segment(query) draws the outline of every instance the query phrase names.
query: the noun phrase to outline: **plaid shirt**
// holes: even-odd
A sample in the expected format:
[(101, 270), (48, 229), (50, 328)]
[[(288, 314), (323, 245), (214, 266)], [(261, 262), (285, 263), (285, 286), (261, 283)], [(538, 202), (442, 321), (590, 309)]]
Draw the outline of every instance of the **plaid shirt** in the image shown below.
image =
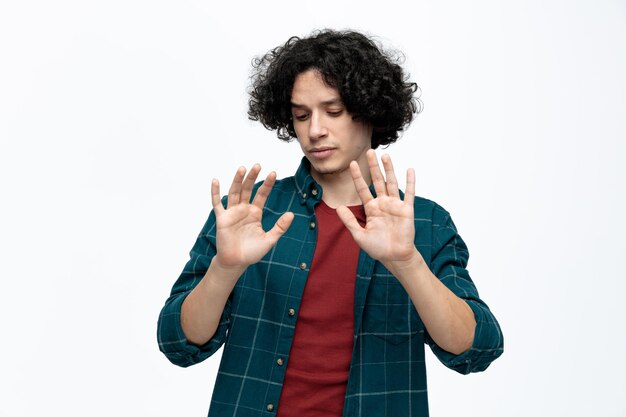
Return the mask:
[[(302, 296), (316, 244), (316, 219), (314, 209), (322, 196), (322, 188), (311, 178), (308, 162), (304, 159), (295, 175), (276, 182), (264, 208), (262, 225), (267, 231), (285, 211), (292, 211), (296, 216), (287, 232), (260, 262), (249, 267), (238, 281), (227, 303), (215, 336), (203, 346), (192, 345), (186, 340), (180, 324), (181, 305), (185, 298), (205, 274), (216, 251), (215, 216), (211, 213), (190, 254), (190, 258), (159, 315), (158, 340), (160, 349), (173, 364), (185, 367), (202, 361), (225, 345), (208, 416), (223, 417), (274, 416), (277, 409)], [(415, 245), (434, 274), (457, 295), (466, 301), (474, 312), (477, 323), (473, 345), (470, 350), (460, 355), (454, 355), (439, 348), (429, 336), (408, 295), (398, 281), (384, 266), (361, 251), (358, 262), (355, 298), (354, 343), (343, 416), (428, 416), (424, 347), (426, 342), (445, 366), (464, 374), (483, 370), (503, 352), (503, 338), (498, 323), (478, 293), (466, 269), (469, 254), (448, 213), (434, 202), (416, 196), (414, 205)]]

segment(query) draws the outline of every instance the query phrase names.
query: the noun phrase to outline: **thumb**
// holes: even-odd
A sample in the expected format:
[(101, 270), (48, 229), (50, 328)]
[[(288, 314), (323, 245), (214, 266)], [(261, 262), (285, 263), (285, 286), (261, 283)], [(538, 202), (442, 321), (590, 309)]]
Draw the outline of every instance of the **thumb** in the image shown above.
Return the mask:
[(357, 243), (358, 243), (360, 237), (363, 229), (350, 209), (345, 206), (339, 206), (336, 210), (337, 214), (346, 227), (350, 232)]
[(291, 224), (294, 218), (294, 214), (291, 212), (286, 212), (277, 220), (275, 225), (266, 234), (270, 241), (273, 246), (283, 234), (287, 231)]

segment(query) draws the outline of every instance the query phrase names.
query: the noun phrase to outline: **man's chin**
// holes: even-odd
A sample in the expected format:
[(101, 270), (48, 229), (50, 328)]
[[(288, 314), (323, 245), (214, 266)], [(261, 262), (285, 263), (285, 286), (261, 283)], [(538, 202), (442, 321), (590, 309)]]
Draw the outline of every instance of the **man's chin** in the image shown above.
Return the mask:
[(311, 170), (315, 172), (319, 176), (327, 177), (339, 174), (349, 169), (349, 166), (344, 167), (335, 165), (327, 164), (311, 164)]

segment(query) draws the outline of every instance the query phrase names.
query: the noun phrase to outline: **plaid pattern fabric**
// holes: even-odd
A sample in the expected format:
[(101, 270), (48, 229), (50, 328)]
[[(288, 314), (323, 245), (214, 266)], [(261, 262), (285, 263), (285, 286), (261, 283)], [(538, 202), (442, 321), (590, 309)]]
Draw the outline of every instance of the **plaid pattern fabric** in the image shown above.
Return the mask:
[[(296, 214), (291, 227), (262, 261), (249, 267), (239, 280), (227, 303), (215, 336), (203, 346), (195, 346), (187, 342), (180, 324), (180, 313), (183, 300), (203, 277), (215, 253), (215, 216), (211, 213), (190, 253), (190, 257), (163, 308), (158, 321), (158, 340), (160, 349), (173, 364), (185, 367), (204, 360), (225, 345), (209, 411), (209, 417), (272, 416), (276, 414), (300, 304), (316, 242), (315, 206), (322, 198), (322, 189), (310, 176), (308, 162), (304, 159), (296, 175), (276, 182), (264, 209), (263, 226), (267, 231), (285, 211)], [(468, 302), (475, 315), (477, 323), (473, 347), (462, 355), (453, 355), (439, 348), (428, 335), (407, 293), (385, 267), (361, 251), (358, 263), (355, 297), (354, 345), (343, 416), (428, 416), (424, 347), (427, 343), (439, 359), (448, 367), (462, 373), (482, 371), (503, 352), (503, 338), (498, 323), (485, 303), (481, 301), (466, 269), (469, 254), (448, 213), (434, 202), (415, 197), (415, 244), (432, 271), (449, 289)]]

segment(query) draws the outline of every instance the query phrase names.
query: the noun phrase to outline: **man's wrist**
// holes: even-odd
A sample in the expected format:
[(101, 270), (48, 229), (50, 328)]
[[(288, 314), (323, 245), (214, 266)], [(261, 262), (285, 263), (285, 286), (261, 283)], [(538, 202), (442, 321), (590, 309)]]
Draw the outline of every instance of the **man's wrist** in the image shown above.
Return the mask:
[(421, 254), (415, 249), (409, 258), (405, 260), (391, 262), (387, 268), (403, 285), (411, 280), (426, 276), (430, 271)]
[(245, 272), (246, 268), (241, 266), (226, 267), (221, 264), (217, 256), (215, 256), (212, 260), (205, 276), (207, 283), (214, 287), (220, 288), (229, 292), (232, 291), (239, 277)]

